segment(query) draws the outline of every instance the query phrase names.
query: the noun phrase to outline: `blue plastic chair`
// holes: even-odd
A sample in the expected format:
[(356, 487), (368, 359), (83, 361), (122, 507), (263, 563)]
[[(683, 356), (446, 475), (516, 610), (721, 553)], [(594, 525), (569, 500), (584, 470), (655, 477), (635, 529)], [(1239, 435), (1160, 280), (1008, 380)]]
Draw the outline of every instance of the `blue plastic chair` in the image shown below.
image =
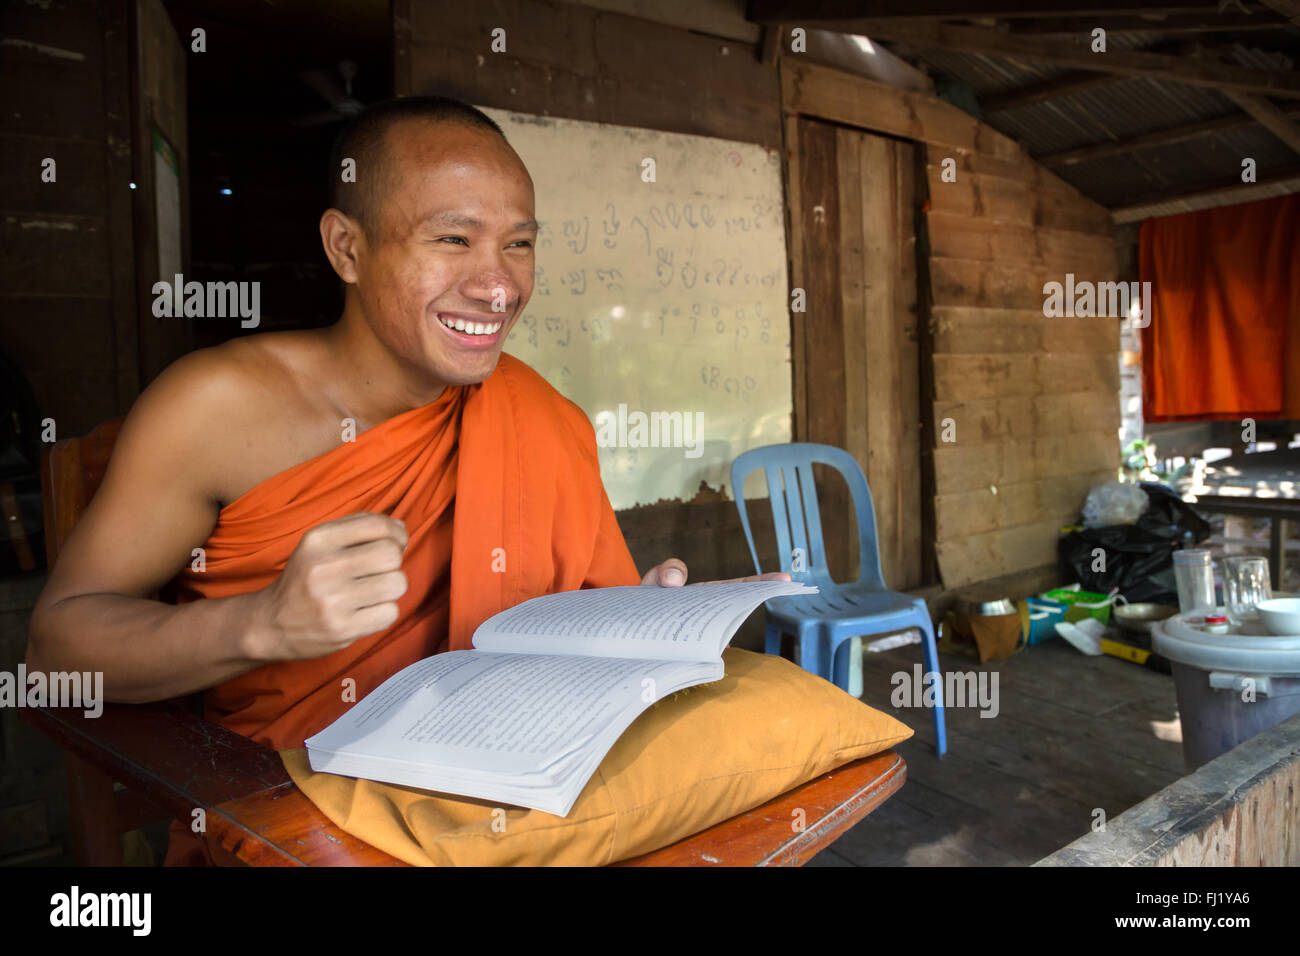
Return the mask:
[[(757, 468), (765, 471), (782, 571), (790, 573), (794, 581), (818, 586), (820, 594), (776, 597), (767, 601), (766, 653), (779, 654), (782, 633), (798, 636), (800, 666), (848, 690), (849, 640), (915, 627), (922, 631), (926, 683), (933, 680), (936, 705), (933, 709), (938, 757), (947, 751), (940, 670), (933, 626), (925, 601), (886, 589), (882, 578), (873, 502), (863, 472), (851, 455), (836, 447), (806, 442), (762, 446), (739, 455), (731, 467), (731, 484), (757, 574), (762, 571), (743, 497), (744, 479)], [(831, 579), (826, 560), (812, 466), (816, 462), (835, 468), (847, 481), (858, 520), (860, 575), (855, 583), (839, 584)], [(804, 559), (795, 571), (796, 548)]]

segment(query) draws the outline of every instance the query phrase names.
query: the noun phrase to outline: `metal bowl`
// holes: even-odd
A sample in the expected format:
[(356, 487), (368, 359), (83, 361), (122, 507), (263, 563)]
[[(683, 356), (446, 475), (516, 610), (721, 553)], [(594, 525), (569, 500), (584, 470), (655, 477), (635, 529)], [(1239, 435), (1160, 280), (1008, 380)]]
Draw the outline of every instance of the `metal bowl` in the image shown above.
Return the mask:
[(1120, 604), (1116, 603), (1111, 610), (1112, 619), (1119, 627), (1133, 632), (1150, 634), (1152, 624), (1166, 619), (1178, 613), (1178, 608), (1170, 606), (1151, 603)]
[(967, 616), (1000, 616), (1018, 613), (1015, 603), (1011, 599), (1002, 598), (988, 601), (975, 601), (968, 599), (959, 599), (955, 605), (956, 613)]

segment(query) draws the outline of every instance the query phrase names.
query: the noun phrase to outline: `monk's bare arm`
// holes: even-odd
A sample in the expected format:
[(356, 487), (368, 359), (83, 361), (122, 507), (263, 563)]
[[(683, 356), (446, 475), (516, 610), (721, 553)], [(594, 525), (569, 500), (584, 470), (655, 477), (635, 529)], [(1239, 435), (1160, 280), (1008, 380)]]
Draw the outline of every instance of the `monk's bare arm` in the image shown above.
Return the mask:
[(257, 594), (171, 606), (148, 598), (190, 561), (192, 549), (205, 543), (220, 513), (214, 491), (214, 451), (230, 452), (232, 437), (219, 431), (232, 415), (229, 403), (239, 401), (238, 384), (223, 369), (217, 350), (202, 350), (174, 362), (139, 398), (125, 421), (101, 487), (64, 545), (33, 613), (26, 665), (33, 670), (103, 671), (106, 699), (125, 702), (145, 702), (178, 696), (224, 681), (259, 665), (253, 650)]

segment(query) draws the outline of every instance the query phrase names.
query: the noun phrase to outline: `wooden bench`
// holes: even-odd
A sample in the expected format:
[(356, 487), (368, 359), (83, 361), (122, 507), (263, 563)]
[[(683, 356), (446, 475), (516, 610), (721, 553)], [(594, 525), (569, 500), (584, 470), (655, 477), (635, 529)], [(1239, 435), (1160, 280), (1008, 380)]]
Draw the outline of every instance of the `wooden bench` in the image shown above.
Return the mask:
[[(74, 854), (78, 865), (121, 865), (121, 834), (170, 817), (188, 823), (195, 808), (205, 812), (207, 832), (245, 864), (264, 866), (307, 865), (406, 865), (338, 828), (293, 784), (276, 751), (204, 719), (196, 709), (200, 696), (143, 705), (106, 704), (100, 717), (91, 719), (74, 709), (23, 708), (22, 718), (60, 745), (65, 753)], [(907, 775), (903, 760), (890, 750), (829, 772), (755, 809), (670, 846), (616, 865), (719, 865), (742, 866), (801, 865), (900, 789)], [(62, 440), (43, 454), (42, 467), (47, 551), (50, 564), (103, 479), (121, 419), (103, 424), (83, 438)], [(804, 828), (794, 831), (795, 808), (804, 810)]]

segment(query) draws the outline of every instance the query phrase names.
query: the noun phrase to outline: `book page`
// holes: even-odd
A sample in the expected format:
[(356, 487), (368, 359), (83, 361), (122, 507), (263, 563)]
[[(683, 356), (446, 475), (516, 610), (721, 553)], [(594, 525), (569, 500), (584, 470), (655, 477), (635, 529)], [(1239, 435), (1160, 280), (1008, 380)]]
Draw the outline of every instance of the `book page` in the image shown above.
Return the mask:
[(310, 750), (333, 754), (363, 755), (374, 760), (418, 764), (428, 769), (447, 768), (454, 773), (486, 771), (520, 775), (541, 773), (578, 754), (630, 707), (645, 708), (689, 678), (680, 665), (644, 660), (453, 651), (437, 655), (412, 664), (384, 682), (337, 721), (305, 742)]
[(537, 597), (491, 617), (476, 631), (473, 642), (476, 649), (529, 654), (543, 649), (548, 653), (669, 660), (715, 661), (727, 643), (751, 612), (769, 598), (793, 594), (816, 593), (816, 588), (779, 581), (722, 583), (673, 587), (637, 586), (578, 590)]

